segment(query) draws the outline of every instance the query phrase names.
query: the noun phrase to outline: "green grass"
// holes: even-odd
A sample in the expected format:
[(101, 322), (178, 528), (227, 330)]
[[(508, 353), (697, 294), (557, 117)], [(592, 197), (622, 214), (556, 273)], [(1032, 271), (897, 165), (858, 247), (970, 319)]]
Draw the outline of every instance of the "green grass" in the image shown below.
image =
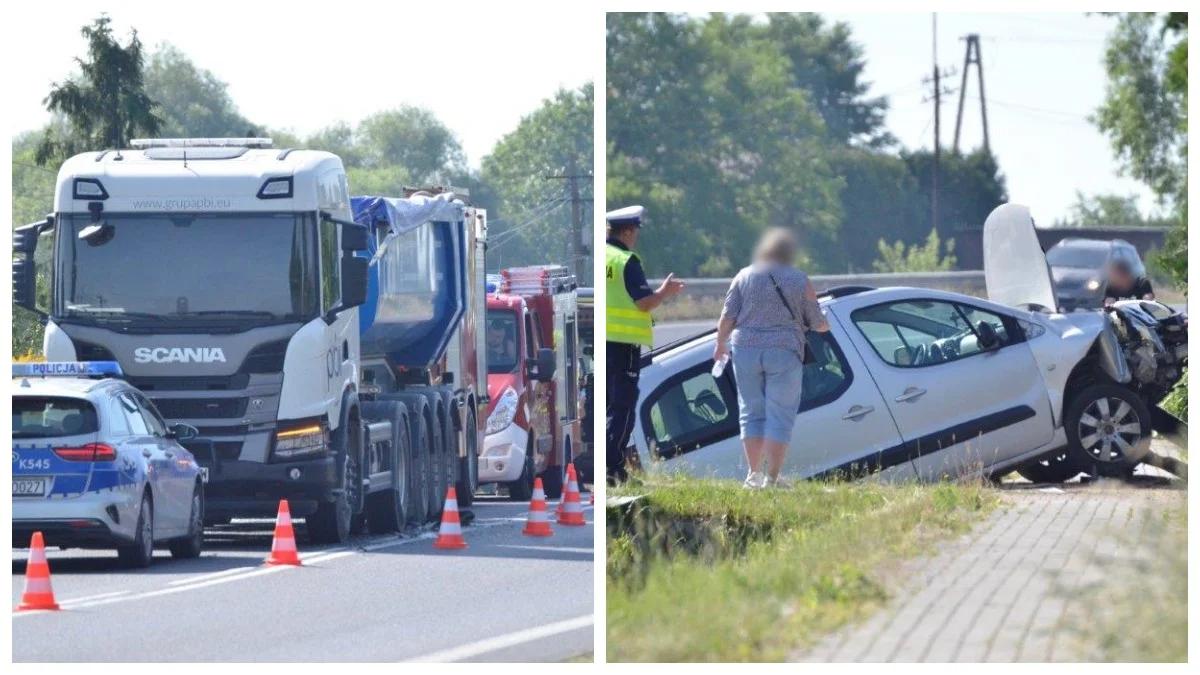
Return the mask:
[(998, 501), (993, 491), (983, 486), (945, 483), (924, 486), (805, 482), (788, 491), (745, 491), (736, 483), (674, 478), (650, 485), (609, 494), (646, 494), (631, 506), (608, 508), (607, 613), (607, 657), (610, 662), (651, 661), (779, 661), (826, 633), (869, 613), (888, 599), (889, 575), (898, 559), (929, 551), (934, 540), (964, 531)]

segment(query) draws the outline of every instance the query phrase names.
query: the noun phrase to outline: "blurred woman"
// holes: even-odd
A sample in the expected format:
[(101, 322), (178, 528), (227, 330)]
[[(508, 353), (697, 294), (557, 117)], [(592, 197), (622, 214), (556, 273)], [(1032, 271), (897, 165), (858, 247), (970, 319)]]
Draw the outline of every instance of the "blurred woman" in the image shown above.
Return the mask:
[[(750, 470), (743, 486), (752, 489), (787, 486), (779, 478), (800, 404), (806, 333), (810, 331), (827, 332), (829, 326), (820, 308), (815, 291), (806, 274), (794, 267), (798, 247), (794, 235), (786, 228), (772, 228), (765, 233), (756, 248), (753, 262), (737, 274), (728, 290), (718, 328), (714, 359), (719, 361), (731, 351), (739, 399), (741, 436)], [(761, 472), (764, 456), (767, 461), (766, 473)]]

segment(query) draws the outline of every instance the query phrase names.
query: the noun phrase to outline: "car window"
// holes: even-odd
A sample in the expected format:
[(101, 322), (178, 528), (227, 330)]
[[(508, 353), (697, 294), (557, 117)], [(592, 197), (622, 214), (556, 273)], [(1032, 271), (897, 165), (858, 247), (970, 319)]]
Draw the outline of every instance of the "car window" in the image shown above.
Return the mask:
[(122, 437), (130, 435), (131, 431), (122, 407), (122, 403), (117, 396), (114, 396), (106, 400), (105, 405), (107, 410), (106, 419), (108, 423), (109, 430), (109, 434), (116, 437)]
[(160, 436), (165, 436), (167, 432), (167, 425), (152, 403), (140, 394), (132, 394), (137, 399), (139, 409), (151, 433)]
[(856, 310), (852, 314), (852, 320), (880, 358), (888, 364), (899, 367), (922, 367), (956, 360), (980, 353), (979, 326), (981, 322), (988, 324), (996, 333), (1001, 347), (1015, 342), (1008, 324), (1001, 315), (967, 304), (930, 300), (916, 300), (881, 304)]
[(132, 434), (135, 435), (148, 435), (151, 433), (150, 429), (142, 415), (137, 400), (129, 393), (120, 394), (119, 400), (121, 404), (121, 409)]
[(31, 439), (78, 435), (96, 433), (99, 429), (97, 413), (91, 403), (83, 399), (62, 397), (26, 396), (15, 396), (12, 400), (12, 426), (14, 439)]
[[(737, 435), (739, 427), (736, 382), (733, 368), (727, 368), (719, 379), (711, 376), (711, 362), (705, 361), (669, 378), (645, 399), (642, 406), (643, 431), (655, 454), (663, 458), (669, 458), (707, 444)], [(834, 401), (849, 388), (853, 375), (840, 348), (828, 333), (808, 333), (814, 360), (804, 366), (801, 404), (797, 414)]]

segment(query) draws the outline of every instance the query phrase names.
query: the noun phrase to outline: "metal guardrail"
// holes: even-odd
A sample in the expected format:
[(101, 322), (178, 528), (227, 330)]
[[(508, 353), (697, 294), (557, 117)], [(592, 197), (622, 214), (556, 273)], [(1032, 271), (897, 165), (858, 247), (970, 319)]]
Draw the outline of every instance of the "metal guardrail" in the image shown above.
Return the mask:
[[(896, 286), (903, 286), (949, 290), (975, 295), (985, 295), (986, 286), (983, 271), (956, 271), (952, 272), (910, 273), (882, 273), (831, 275), (814, 275), (810, 277), (818, 293), (833, 287), (851, 285), (864, 285), (878, 288)], [(723, 298), (733, 278), (693, 278), (680, 280), (685, 284), (683, 294), (694, 299), (707, 298)], [(654, 288), (661, 283), (662, 279), (654, 279), (649, 281)]]

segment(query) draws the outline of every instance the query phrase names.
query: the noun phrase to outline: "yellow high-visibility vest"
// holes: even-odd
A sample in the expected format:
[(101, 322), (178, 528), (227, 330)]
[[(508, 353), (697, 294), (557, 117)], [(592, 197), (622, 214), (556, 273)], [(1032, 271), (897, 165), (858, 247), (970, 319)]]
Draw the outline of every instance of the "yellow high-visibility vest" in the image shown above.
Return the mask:
[(625, 268), (630, 259), (637, 258), (636, 253), (608, 244), (606, 248), (606, 341), (653, 346), (652, 319), (650, 313), (639, 310), (625, 286), (624, 275)]

